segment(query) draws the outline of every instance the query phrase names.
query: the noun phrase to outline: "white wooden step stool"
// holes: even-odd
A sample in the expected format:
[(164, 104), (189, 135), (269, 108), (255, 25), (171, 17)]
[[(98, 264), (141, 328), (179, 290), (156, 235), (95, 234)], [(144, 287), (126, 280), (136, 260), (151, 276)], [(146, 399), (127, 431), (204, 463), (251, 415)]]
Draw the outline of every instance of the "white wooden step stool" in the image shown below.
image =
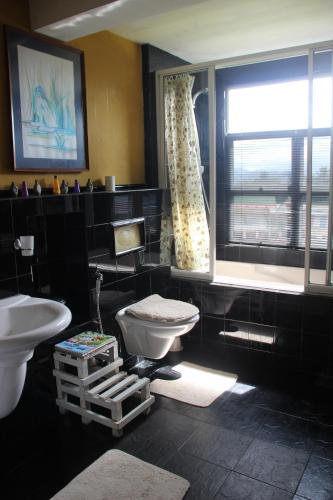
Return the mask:
[[(123, 359), (118, 357), (118, 345), (115, 338), (110, 344), (105, 345), (103, 350), (99, 350), (97, 353), (82, 357), (76, 354), (62, 352), (56, 349), (54, 353), (54, 368), (53, 373), (56, 378), (57, 392), (56, 403), (61, 413), (71, 411), (80, 415), (83, 423), (89, 424), (92, 420), (112, 428), (112, 434), (117, 437), (122, 436), (124, 427), (137, 416), (143, 412), (147, 415), (155, 399), (150, 393), (150, 380), (146, 378), (140, 378), (136, 375), (128, 375), (125, 371), (118, 371), (123, 364)], [(134, 407), (125, 414), (123, 404), (130, 399)], [(102, 415), (100, 411), (103, 407), (109, 411), (109, 416)], [(105, 366), (100, 366), (102, 361)]]

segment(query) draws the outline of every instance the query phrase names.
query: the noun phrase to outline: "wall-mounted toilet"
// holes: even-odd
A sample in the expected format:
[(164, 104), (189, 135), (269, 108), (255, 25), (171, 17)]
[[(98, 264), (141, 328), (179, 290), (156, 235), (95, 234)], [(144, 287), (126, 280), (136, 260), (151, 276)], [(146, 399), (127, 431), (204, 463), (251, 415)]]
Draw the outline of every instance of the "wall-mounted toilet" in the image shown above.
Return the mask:
[(126, 347), (128, 353), (152, 359), (161, 359), (167, 354), (176, 337), (183, 335), (190, 331), (199, 320), (199, 309), (194, 305), (184, 302), (176, 300), (163, 298), (159, 295), (155, 294), (122, 309), (116, 315), (116, 319), (121, 329)]

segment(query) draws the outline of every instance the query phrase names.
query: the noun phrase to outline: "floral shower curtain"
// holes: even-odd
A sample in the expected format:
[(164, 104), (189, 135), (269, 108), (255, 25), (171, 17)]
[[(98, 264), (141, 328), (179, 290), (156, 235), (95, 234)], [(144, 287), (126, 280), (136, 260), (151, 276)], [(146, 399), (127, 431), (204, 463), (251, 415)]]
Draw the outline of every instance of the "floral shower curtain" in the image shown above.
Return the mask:
[(165, 125), (166, 159), (170, 185), (171, 203), (171, 212), (175, 244), (176, 264), (179, 269), (202, 271), (209, 271), (209, 233), (202, 190), (200, 174), (200, 151), (196, 123), (192, 101), (192, 89), (194, 81), (194, 76), (184, 74), (165, 78)]

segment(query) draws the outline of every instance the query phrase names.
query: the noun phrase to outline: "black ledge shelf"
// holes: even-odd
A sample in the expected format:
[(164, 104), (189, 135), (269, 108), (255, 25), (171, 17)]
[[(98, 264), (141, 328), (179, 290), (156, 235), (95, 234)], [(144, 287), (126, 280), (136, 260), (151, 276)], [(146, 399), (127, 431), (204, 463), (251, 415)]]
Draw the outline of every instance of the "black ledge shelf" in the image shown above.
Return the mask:
[(43, 188), (42, 194), (38, 196), (33, 195), (32, 191), (33, 190), (29, 189), (29, 198), (24, 198), (20, 196), (14, 197), (15, 196), (10, 196), (8, 190), (0, 190), (0, 200), (8, 200), (27, 199), (34, 198), (57, 197), (63, 196), (65, 197), (73, 195), (77, 196), (90, 194), (94, 195), (103, 193), (104, 194), (116, 195), (118, 194), (135, 192), (160, 191), (163, 189), (159, 188), (147, 188), (143, 185), (116, 185), (116, 191), (110, 192), (105, 191), (105, 186), (96, 187), (92, 193), (88, 191), (83, 187), (80, 193), (73, 192), (73, 188), (70, 189), (68, 194), (52, 194), (52, 188)]

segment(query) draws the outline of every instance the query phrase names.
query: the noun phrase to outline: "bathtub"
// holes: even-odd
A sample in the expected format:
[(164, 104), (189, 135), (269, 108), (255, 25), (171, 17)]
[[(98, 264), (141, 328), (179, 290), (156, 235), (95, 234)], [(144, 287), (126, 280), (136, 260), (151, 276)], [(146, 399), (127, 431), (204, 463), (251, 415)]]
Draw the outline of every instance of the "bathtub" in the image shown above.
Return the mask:
[[(216, 276), (214, 281), (222, 284), (255, 288), (295, 292), (300, 293), (304, 291), (304, 268), (294, 267), (247, 263), (232, 261), (216, 261)], [(325, 283), (325, 270), (313, 269), (311, 272), (311, 282), (321, 284)]]

